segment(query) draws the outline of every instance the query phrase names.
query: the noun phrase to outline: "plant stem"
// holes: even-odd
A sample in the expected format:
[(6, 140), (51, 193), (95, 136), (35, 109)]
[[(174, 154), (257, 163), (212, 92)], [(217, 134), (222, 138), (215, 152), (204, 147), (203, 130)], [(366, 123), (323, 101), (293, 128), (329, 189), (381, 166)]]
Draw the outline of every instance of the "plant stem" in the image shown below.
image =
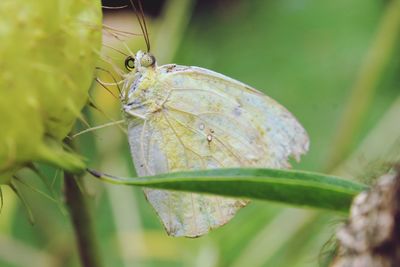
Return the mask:
[(393, 51), (400, 32), (400, 0), (393, 0), (388, 3), (374, 40), (366, 56), (365, 61), (360, 70), (356, 81), (352, 89), (338, 128), (333, 144), (332, 143), (333, 150), (330, 155), (327, 168), (329, 172), (342, 161), (347, 154), (364, 119), (367, 110), (371, 103), (381, 77), (390, 60)]
[(102, 265), (98, 251), (98, 244), (95, 237), (95, 233), (87, 202), (79, 187), (75, 176), (71, 173), (65, 172), (64, 177), (66, 203), (68, 207), (74, 229), (82, 266), (85, 267), (101, 267)]

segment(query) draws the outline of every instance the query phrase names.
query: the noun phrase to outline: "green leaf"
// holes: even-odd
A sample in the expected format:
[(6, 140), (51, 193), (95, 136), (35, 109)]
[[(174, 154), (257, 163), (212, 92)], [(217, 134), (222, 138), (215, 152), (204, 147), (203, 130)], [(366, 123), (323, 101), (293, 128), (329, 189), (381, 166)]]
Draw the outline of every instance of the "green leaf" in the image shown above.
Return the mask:
[(189, 172), (178, 172), (146, 177), (123, 178), (102, 174), (92, 170), (87, 170), (92, 174), (101, 179), (112, 183), (155, 188), (204, 193), (209, 193), (228, 196), (257, 199), (280, 202), (292, 205), (326, 209), (343, 212), (347, 212), (354, 196), (362, 191), (367, 189), (367, 186), (362, 184), (332, 176), (316, 173), (293, 170), (261, 169), (252, 168), (250, 169), (236, 168), (234, 169), (219, 169)]

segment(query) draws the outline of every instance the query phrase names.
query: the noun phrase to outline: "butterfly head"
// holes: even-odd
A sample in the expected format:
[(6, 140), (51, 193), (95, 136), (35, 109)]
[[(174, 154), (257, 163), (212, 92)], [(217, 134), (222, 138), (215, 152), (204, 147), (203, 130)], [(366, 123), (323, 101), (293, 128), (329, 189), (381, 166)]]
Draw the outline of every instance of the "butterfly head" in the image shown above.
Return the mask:
[(125, 66), (130, 72), (126, 75), (124, 84), (121, 91), (121, 100), (124, 112), (139, 117), (143, 117), (144, 115), (155, 111), (159, 102), (160, 94), (159, 90), (154, 88), (154, 83), (156, 82), (157, 70), (157, 65), (155, 57), (149, 52), (138, 51), (135, 56), (128, 56), (125, 61)]
[(155, 58), (152, 54), (148, 52), (144, 52), (139, 50), (136, 54), (135, 56), (128, 56), (125, 60), (125, 66), (128, 71), (133, 72), (142, 72), (148, 70), (149, 68), (152, 69), (156, 68), (157, 63)]

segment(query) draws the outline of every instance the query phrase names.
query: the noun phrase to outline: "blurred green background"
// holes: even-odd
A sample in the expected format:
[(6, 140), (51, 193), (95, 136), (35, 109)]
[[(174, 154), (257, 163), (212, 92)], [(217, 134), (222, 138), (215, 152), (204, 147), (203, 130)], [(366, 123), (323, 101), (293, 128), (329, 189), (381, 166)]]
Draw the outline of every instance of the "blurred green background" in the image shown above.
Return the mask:
[[(352, 178), (368, 177), (380, 172), (385, 165), (399, 159), (400, 135), (400, 93), (398, 28), (380, 35), (385, 20), (390, 12), (388, 8), (394, 1), (352, 0), (323, 1), (311, 0), (253, 1), (200, 1), (171, 0), (167, 1), (143, 1), (153, 50), (159, 64), (171, 63), (199, 66), (214, 70), (244, 82), (262, 91), (284, 105), (299, 119), (310, 135), (311, 145), (310, 151), (295, 168), (313, 171), (329, 172)], [(166, 235), (154, 212), (145, 199), (140, 189), (101, 183), (87, 176), (83, 188), (88, 192), (105, 266), (235, 266), (266, 266), (281, 267), (326, 266), (324, 246), (334, 234), (335, 229), (345, 217), (326, 212), (293, 208), (274, 203), (254, 201), (225, 226), (197, 239), (173, 238)], [(27, 172), (23, 177), (37, 188), (53, 196), (54, 201), (22, 185), (22, 190), (35, 218), (33, 227), (28, 221), (26, 209), (13, 194), (5, 190), (5, 201), (0, 220), (0, 266), (53, 266), (66, 267), (79, 266), (72, 228), (63, 205), (61, 176), (56, 170), (41, 165), (55, 193), (51, 193), (34, 174)], [(135, 174), (125, 134), (117, 127), (111, 127), (82, 135), (75, 139), (79, 150), (89, 161), (89, 166), (114, 175), (131, 176)], [(121, 119), (118, 100), (98, 85), (91, 90), (92, 100), (103, 112), (87, 108), (83, 113), (91, 126)], [(353, 132), (347, 135), (349, 145), (342, 154), (341, 162), (333, 167), (330, 161), (338, 145), (335, 140), (344, 116), (351, 116), (353, 105), (356, 113), (366, 95), (370, 95), (361, 111)], [(117, 29), (137, 33), (141, 33), (134, 14), (127, 9), (105, 11), (104, 23)], [(141, 35), (130, 38), (104, 30), (103, 43), (127, 53), (121, 42), (111, 35), (116, 34), (128, 44), (132, 51), (145, 47)], [(124, 58), (117, 52), (105, 47), (99, 66), (112, 70), (111, 62), (122, 68)], [(376, 51), (384, 61), (380, 69), (362, 74), (366, 66), (381, 66), (369, 58)], [(371, 78), (359, 95), (349, 104), (351, 92), (366, 77)], [(102, 80), (112, 82), (108, 74), (98, 72)], [(387, 40), (377, 48), (376, 42), (381, 39)], [(82, 124), (77, 126), (77, 131), (87, 127)], [(346, 105), (351, 108), (346, 112)]]

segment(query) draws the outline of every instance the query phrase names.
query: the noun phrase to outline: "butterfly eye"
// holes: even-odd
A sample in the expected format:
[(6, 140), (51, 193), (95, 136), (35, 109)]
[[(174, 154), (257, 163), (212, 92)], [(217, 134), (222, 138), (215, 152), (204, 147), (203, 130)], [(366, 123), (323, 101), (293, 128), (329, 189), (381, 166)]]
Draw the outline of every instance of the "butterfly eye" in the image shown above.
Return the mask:
[(149, 67), (154, 65), (156, 61), (154, 56), (148, 53), (146, 54), (144, 54), (140, 61), (141, 65), (141, 66), (145, 67)]
[(128, 56), (125, 60), (125, 65), (126, 69), (130, 71), (134, 69), (135, 67), (135, 61), (134, 57), (130, 56)]

